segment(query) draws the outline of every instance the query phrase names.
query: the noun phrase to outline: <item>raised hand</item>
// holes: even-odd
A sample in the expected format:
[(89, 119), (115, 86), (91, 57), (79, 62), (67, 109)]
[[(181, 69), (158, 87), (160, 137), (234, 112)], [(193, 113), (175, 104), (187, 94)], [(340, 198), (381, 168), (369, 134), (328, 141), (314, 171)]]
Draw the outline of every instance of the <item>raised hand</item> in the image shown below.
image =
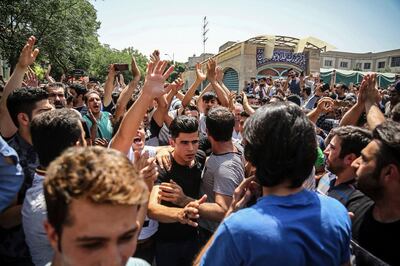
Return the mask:
[(216, 80), (216, 64), (215, 60), (211, 58), (207, 63), (207, 79), (211, 82), (217, 81)]
[(333, 106), (334, 108), (335, 103), (333, 99), (329, 97), (324, 97), (320, 99), (317, 105), (317, 109), (322, 112), (328, 112), (333, 111)]
[(152, 54), (150, 56), (150, 61), (156, 64), (156, 63), (160, 61), (160, 54), (159, 50), (154, 50)]
[(174, 71), (174, 67), (172, 64), (165, 72), (168, 62), (166, 61), (160, 61), (156, 62), (151, 61), (148, 65), (147, 70), (145, 82), (143, 88), (143, 93), (147, 94), (153, 98), (157, 98), (169, 92), (168, 91), (167, 88), (164, 88), (164, 82), (170, 75)]
[(216, 78), (218, 82), (222, 82), (223, 80), (224, 74), (221, 66), (217, 66), (216, 69)]
[(34, 45), (36, 41), (36, 37), (32, 36), (28, 38), (27, 42), (23, 48), (20, 54), (20, 56), (17, 65), (23, 68), (25, 68), (33, 64), (36, 59), (36, 58), (39, 53), (39, 49), (37, 48), (34, 49)]
[(207, 78), (206, 74), (202, 72), (200, 63), (197, 63), (195, 67), (196, 69), (196, 80), (201, 82), (203, 81)]
[(131, 70), (133, 78), (137, 83), (140, 80), (141, 76), (141, 74), (136, 62), (135, 58), (132, 54), (131, 66)]
[(169, 91), (170, 91), (170, 90), (174, 92), (175, 95), (184, 85), (184, 83), (182, 79), (181, 78), (177, 78), (175, 81), (169, 84), (168, 85), (166, 90)]
[(116, 75), (117, 74), (115, 68), (114, 64), (110, 64), (108, 67), (108, 74), (113, 80)]
[(37, 87), (39, 86), (39, 82), (35, 73), (29, 66), (27, 71), (25, 81), (24, 81), (26, 86), (29, 87)]

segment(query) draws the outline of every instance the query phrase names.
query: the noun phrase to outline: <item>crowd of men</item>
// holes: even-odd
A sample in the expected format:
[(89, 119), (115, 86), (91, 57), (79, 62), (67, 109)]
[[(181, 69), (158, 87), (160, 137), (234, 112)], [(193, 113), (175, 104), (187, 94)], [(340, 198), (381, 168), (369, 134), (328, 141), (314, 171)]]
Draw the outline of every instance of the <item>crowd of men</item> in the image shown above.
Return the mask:
[[(223, 83), (223, 71), (211, 57), (204, 66), (196, 64), (196, 81), (184, 92), (181, 78), (170, 83), (166, 82), (175, 67), (160, 59), (158, 50), (152, 54), (143, 78), (133, 57), (131, 65), (133, 79), (125, 86), (114, 64), (110, 65), (105, 83), (101, 85), (87, 81), (56, 81), (48, 70), (45, 81), (39, 81), (30, 67), (40, 51), (35, 46), (35, 37), (31, 36), (22, 50), (10, 79), (4, 84), (0, 107), (0, 265), (269, 265), (400, 265), (400, 254), (391, 240), (400, 236), (400, 78), (387, 88), (378, 88), (376, 74), (367, 74), (359, 85), (326, 84), (316, 75), (304, 76), (289, 68), (287, 77), (274, 80), (270, 77), (250, 81), (239, 95), (229, 90)], [(209, 84), (199, 93), (199, 87), (206, 79)]]

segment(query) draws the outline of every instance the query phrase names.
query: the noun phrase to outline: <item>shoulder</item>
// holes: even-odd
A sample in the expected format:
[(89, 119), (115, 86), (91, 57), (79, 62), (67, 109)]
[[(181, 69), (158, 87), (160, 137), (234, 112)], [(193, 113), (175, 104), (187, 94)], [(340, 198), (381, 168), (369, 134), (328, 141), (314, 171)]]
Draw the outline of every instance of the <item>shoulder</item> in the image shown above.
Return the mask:
[(139, 258), (129, 258), (127, 262), (126, 266), (150, 266), (150, 264), (149, 264), (145, 261)]

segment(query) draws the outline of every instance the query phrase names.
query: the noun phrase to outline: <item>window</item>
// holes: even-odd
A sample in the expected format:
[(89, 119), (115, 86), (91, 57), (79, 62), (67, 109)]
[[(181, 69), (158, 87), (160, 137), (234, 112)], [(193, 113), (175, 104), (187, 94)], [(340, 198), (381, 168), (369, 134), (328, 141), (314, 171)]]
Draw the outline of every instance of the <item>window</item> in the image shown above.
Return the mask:
[(364, 63), (364, 69), (371, 69), (371, 63)]
[(361, 69), (362, 63), (356, 63), (355, 69), (356, 68), (357, 69)]
[(391, 60), (391, 67), (400, 67), (400, 57), (392, 57)]
[(385, 68), (385, 62), (378, 62), (378, 69), (382, 69)]
[(340, 67), (343, 68), (348, 68), (348, 62), (342, 62), (344, 61), (340, 62)]
[(332, 65), (332, 60), (325, 60), (324, 65), (324, 66), (329, 67), (333, 66)]

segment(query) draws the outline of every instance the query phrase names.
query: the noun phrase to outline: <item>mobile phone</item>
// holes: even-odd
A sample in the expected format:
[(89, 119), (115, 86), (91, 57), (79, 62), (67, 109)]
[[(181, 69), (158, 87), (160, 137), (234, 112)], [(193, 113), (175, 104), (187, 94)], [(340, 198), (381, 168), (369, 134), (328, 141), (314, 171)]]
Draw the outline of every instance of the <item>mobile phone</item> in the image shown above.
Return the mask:
[(129, 70), (129, 65), (127, 64), (114, 64), (114, 67), (115, 71), (122, 71)]

